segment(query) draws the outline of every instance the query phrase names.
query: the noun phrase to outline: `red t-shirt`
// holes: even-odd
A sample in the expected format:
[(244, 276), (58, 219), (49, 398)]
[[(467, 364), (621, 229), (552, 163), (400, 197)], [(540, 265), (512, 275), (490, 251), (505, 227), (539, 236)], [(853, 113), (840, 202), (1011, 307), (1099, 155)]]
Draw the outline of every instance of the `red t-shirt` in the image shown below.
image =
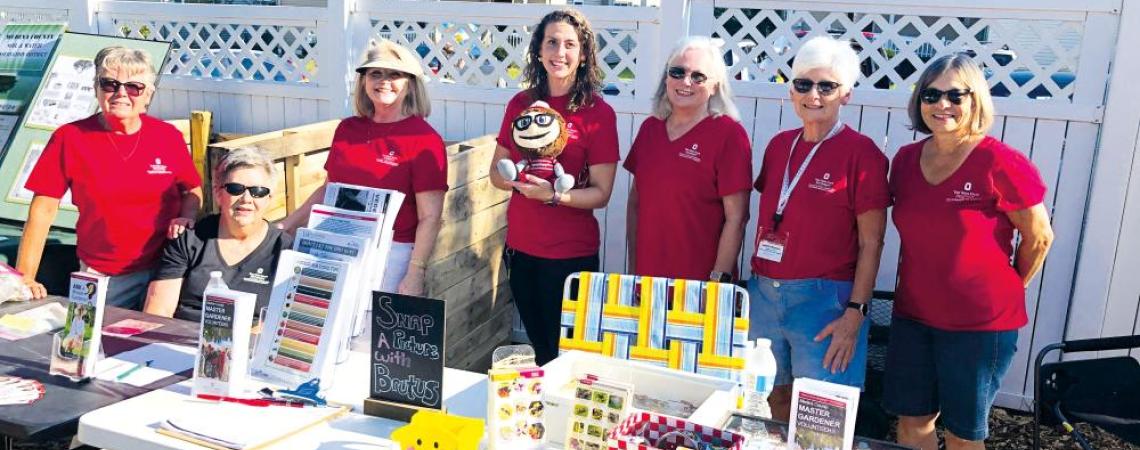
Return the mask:
[(393, 241), (414, 244), (418, 218), (415, 194), (421, 192), (447, 190), (447, 161), (442, 138), (423, 118), (412, 116), (397, 122), (382, 124), (363, 117), (352, 117), (342, 120), (335, 131), (325, 166), (329, 181), (400, 191), (406, 195), (395, 220)]
[[(600, 231), (592, 210), (561, 206), (552, 208), (537, 200), (532, 200), (515, 191), (512, 195), (508, 208), (507, 245), (530, 255), (551, 259), (564, 259), (588, 256), (599, 253)], [(569, 95), (544, 99), (548, 104), (566, 119), (569, 136), (566, 146), (557, 159), (567, 174), (575, 177), (576, 187), (585, 187), (587, 183), (589, 165), (615, 163), (619, 160), (616, 119), (613, 109), (599, 96), (594, 96), (594, 105), (581, 107), (572, 113), (567, 110)], [(524, 158), (512, 142), (512, 122), (519, 113), (533, 103), (529, 92), (524, 91), (515, 95), (507, 105), (497, 140), (498, 144), (510, 150), (510, 158), (516, 162)]]
[(890, 184), (894, 197), (893, 220), (900, 234), (901, 248), (898, 287), (893, 313), (944, 330), (975, 330), (996, 331), (1017, 329), (1027, 323), (1024, 289), (1019, 275), (1011, 265), (1014, 228), (1006, 213), (1031, 207), (1043, 202), (1046, 187), (1036, 168), (1024, 155), (992, 137), (986, 137), (966, 158), (962, 164), (948, 179), (937, 185), (930, 185), (922, 174), (919, 161), (924, 140), (904, 146), (894, 158)]
[[(871, 139), (844, 125), (839, 133), (822, 143), (792, 193), (785, 209), (778, 233), (787, 233), (787, 243), (780, 263), (753, 256), (752, 261), (753, 272), (773, 279), (796, 279), (821, 278), (844, 281), (853, 281), (858, 254), (857, 216), (865, 212), (890, 206), (890, 198), (887, 183), (888, 160)], [(760, 192), (758, 226), (755, 245), (761, 238), (760, 228), (771, 230), (791, 145), (802, 129), (779, 132), (768, 144), (760, 172), (754, 186)], [(792, 156), (789, 177), (793, 177), (815, 144), (800, 140)]]
[(80, 212), (76, 226), (78, 257), (92, 268), (107, 275), (120, 275), (154, 267), (161, 253), (170, 220), (180, 215), (182, 193), (202, 184), (181, 134), (174, 126), (145, 115), (141, 115), (142, 127), (134, 135), (117, 135), (104, 129), (97, 115), (61, 126), (54, 132), (24, 186), (38, 195), (60, 199), (70, 188), (73, 202)]
[(675, 141), (669, 141), (664, 120), (652, 117), (645, 119), (623, 166), (633, 174), (638, 194), (638, 211), (636, 261), (635, 273), (641, 275), (693, 279), (706, 279), (712, 271), (725, 218), (722, 197), (749, 189), (752, 179), (750, 142), (745, 130), (738, 122), (727, 116), (714, 117), (709, 116)]

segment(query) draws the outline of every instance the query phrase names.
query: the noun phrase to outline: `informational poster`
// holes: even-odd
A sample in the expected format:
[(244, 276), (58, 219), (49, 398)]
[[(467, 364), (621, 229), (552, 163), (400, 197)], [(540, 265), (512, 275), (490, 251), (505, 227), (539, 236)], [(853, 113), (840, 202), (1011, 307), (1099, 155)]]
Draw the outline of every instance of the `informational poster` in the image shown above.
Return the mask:
[(30, 109), (25, 126), (54, 130), (60, 126), (90, 116), (97, 108), (94, 90), (95, 66), (92, 59), (60, 55), (57, 59), (51, 71), (46, 75), (43, 89)]
[[(44, 142), (32, 142), (29, 146), (16, 181), (11, 187), (7, 197), (8, 201), (13, 202), (30, 203), (34, 195), (34, 193), (24, 187), (45, 146)], [(75, 206), (72, 202), (70, 189), (61, 199), (60, 207), (75, 210)]]
[[(65, 24), (13, 24), (9, 23), (0, 32), (0, 114), (19, 115), (35, 93), (54, 48), (64, 30)], [(0, 128), (0, 146), (8, 141), (2, 127)]]

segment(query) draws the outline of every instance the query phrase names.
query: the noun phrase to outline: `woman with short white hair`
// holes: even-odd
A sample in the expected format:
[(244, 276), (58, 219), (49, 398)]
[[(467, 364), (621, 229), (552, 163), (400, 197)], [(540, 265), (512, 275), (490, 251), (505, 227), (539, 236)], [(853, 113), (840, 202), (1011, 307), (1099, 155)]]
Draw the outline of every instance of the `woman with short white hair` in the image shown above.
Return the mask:
[(154, 280), (150, 285), (144, 307), (146, 313), (195, 321), (200, 320), (202, 312), (202, 297), (212, 272), (221, 272), (223, 279), (231, 289), (257, 294), (257, 310), (268, 305), (275, 271), (281, 251), (291, 247), (292, 236), (269, 224), (264, 218), (271, 205), (278, 175), (271, 159), (261, 149), (244, 147), (227, 152), (213, 168), (213, 194), (220, 212), (201, 218), (193, 228), (166, 245)]
[(708, 37), (690, 37), (681, 41), (670, 54), (660, 79), (653, 103), (653, 116), (643, 122), (624, 164), (634, 177), (627, 204), (627, 244), (633, 273), (641, 275), (729, 282), (736, 277), (736, 258), (741, 247), (748, 214), (749, 189), (752, 175), (750, 142), (733, 102), (726, 69), (717, 45)]
[(175, 237), (193, 224), (202, 200), (201, 181), (180, 132), (175, 127), (145, 114), (155, 91), (156, 72), (150, 56), (144, 51), (122, 47), (108, 47), (99, 51), (93, 62), (82, 60), (75, 63), (75, 70), (92, 75), (92, 85), (100, 111), (89, 117), (66, 124), (55, 130), (24, 186), (34, 193), (16, 263), (36, 299), (48, 294), (43, 285), (35, 281), (48, 231), (58, 212), (62, 200), (69, 191), (79, 215), (76, 225), (77, 253), (82, 270), (109, 276), (107, 303), (138, 310), (166, 239)]
[(806, 377), (859, 387), (864, 383), (868, 322), (864, 320), (878, 267), (890, 197), (887, 186), (888, 161), (872, 139), (841, 123), (839, 116), (841, 106), (849, 102), (859, 71), (858, 57), (849, 44), (826, 36), (810, 39), (796, 54), (789, 99), (804, 127), (780, 132), (769, 142), (755, 187), (761, 193), (754, 255), (752, 259), (753, 278), (748, 283), (752, 306), (750, 338), (770, 338), (777, 361), (776, 387), (769, 400), (775, 418), (787, 421), (792, 379)]

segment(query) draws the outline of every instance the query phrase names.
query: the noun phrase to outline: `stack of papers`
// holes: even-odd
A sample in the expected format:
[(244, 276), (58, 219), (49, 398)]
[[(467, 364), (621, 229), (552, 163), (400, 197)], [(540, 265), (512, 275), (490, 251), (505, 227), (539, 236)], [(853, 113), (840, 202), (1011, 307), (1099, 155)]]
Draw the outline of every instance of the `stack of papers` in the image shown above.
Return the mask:
[(193, 347), (164, 343), (151, 344), (104, 359), (97, 364), (95, 372), (97, 379), (128, 384), (135, 386), (142, 387), (172, 375), (188, 371), (193, 367), (196, 351)]
[(15, 314), (8, 314), (0, 318), (0, 338), (11, 340), (17, 340), (50, 331), (63, 326), (67, 310), (64, 306), (58, 303), (49, 303)]

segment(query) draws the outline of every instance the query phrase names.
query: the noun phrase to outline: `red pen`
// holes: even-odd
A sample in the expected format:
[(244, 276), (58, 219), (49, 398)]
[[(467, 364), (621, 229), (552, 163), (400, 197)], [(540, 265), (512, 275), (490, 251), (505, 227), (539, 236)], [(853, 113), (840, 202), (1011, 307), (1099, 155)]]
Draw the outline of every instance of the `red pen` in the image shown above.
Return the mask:
[(239, 398), (206, 394), (199, 394), (196, 398), (212, 401), (229, 402), (258, 407), (278, 406), (303, 407), (303, 403), (285, 400), (252, 398)]

